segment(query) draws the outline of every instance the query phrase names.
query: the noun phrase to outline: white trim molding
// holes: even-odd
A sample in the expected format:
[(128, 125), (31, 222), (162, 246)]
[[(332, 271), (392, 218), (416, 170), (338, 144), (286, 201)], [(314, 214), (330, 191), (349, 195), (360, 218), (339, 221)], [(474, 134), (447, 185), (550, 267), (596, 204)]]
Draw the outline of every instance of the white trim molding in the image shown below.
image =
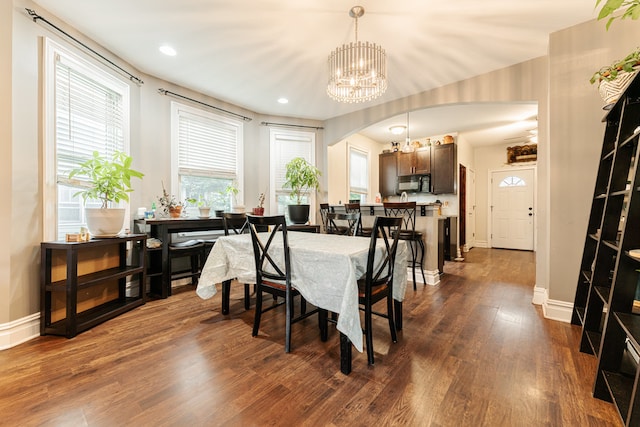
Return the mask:
[(0, 350), (5, 350), (32, 339), (40, 335), (40, 313), (36, 313), (26, 317), (4, 324), (0, 324)]
[[(437, 270), (423, 270), (426, 281), (426, 284), (434, 286), (440, 284), (440, 272)], [(416, 271), (416, 283), (423, 283), (419, 268)], [(407, 271), (407, 277), (412, 279), (412, 268), (408, 266)]]
[(532, 301), (533, 304), (542, 306), (544, 318), (568, 323), (570, 323), (573, 309), (573, 304), (568, 302), (549, 299), (548, 294), (548, 290), (545, 288), (535, 286), (534, 289), (534, 293)]

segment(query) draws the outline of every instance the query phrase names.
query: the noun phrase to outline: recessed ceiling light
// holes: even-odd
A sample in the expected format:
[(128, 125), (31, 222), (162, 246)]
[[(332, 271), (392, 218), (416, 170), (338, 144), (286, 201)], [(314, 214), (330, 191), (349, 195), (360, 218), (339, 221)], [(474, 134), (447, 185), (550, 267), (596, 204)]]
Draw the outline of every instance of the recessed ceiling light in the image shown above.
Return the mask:
[(287, 98), (282, 97), (278, 99), (278, 103), (283, 104), (287, 104), (289, 102)]
[(161, 52), (166, 55), (171, 56), (175, 56), (177, 53), (175, 49), (170, 46), (166, 45), (163, 45), (159, 47), (160, 52)]

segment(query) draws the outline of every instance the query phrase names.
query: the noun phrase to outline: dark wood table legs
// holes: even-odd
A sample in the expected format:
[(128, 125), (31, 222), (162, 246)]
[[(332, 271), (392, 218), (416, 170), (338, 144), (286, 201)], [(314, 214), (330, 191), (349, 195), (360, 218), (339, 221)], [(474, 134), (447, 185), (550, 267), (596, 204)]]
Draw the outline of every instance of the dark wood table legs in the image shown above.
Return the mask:
[(340, 369), (343, 374), (348, 375), (350, 374), (352, 367), (352, 345), (348, 337), (340, 331)]
[(231, 280), (227, 280), (227, 281), (222, 282), (222, 314), (224, 315), (228, 315), (229, 313), (230, 299), (230, 292)]
[(402, 330), (403, 325), (402, 322), (402, 302), (400, 301), (394, 300), (394, 311), (396, 330)]

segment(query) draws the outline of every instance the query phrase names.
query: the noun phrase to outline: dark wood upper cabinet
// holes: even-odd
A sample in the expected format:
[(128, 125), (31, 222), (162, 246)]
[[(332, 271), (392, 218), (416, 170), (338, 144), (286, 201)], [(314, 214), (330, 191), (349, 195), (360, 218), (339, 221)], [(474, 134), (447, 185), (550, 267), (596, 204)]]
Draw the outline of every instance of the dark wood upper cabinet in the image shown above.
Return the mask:
[(404, 153), (402, 152), (398, 152), (398, 171), (397, 176), (418, 175), (422, 175), (431, 173), (431, 150), (429, 146), (425, 148), (421, 148), (413, 152)]
[(382, 197), (395, 195), (397, 187), (397, 175), (398, 177), (397, 169), (398, 165), (396, 152), (392, 152), (390, 153), (383, 153), (379, 155), (379, 191)]
[(431, 147), (432, 151), (431, 186), (431, 191), (433, 194), (456, 193), (455, 182), (455, 159), (456, 157), (455, 144), (451, 144), (437, 145)]

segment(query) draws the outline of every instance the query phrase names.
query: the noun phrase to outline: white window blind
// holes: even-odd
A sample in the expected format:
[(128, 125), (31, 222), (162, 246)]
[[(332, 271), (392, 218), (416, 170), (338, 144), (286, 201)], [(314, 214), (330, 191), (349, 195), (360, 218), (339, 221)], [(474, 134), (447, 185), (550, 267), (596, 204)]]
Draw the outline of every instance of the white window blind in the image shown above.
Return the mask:
[(350, 147), (349, 152), (349, 177), (350, 191), (351, 193), (366, 194), (368, 193), (368, 184), (369, 180), (368, 173), (368, 157), (366, 152)]
[(122, 94), (102, 84), (92, 77), (73, 67), (75, 61), (67, 60), (58, 53), (55, 63), (55, 130), (57, 170), (57, 183), (70, 184), (66, 177), (69, 171), (92, 156), (93, 151), (97, 151), (109, 159), (115, 151), (124, 151), (124, 139), (125, 125)]
[(219, 177), (237, 178), (239, 129), (238, 125), (214, 118), (188, 112), (183, 109), (178, 110), (179, 165), (179, 174)]

